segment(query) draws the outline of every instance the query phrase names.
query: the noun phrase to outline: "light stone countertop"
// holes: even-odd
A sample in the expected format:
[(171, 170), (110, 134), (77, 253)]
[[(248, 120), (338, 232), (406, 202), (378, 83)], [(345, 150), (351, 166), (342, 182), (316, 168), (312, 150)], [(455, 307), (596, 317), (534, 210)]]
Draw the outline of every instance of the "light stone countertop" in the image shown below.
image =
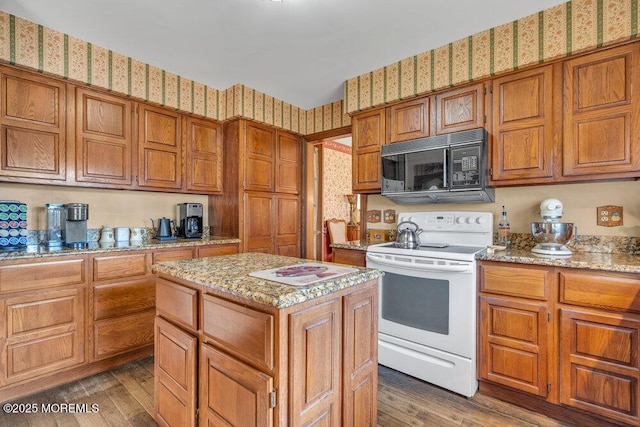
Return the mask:
[(193, 239), (178, 239), (174, 241), (169, 241), (161, 242), (153, 239), (139, 245), (102, 247), (99, 243), (95, 242), (89, 243), (89, 247), (82, 249), (73, 249), (64, 247), (52, 249), (45, 245), (30, 245), (22, 249), (10, 251), (0, 251), (0, 261), (5, 260), (13, 260), (31, 258), (37, 258), (54, 256), (77, 255), (109, 252), (110, 253), (141, 250), (150, 250), (196, 246), (234, 244), (241, 242), (239, 238), (219, 237), (213, 236), (213, 237)]
[(379, 270), (354, 267), (359, 271), (334, 278), (330, 278), (313, 284), (301, 286), (294, 286), (248, 276), (248, 273), (274, 268), (313, 261), (297, 258), (257, 253), (242, 253), (242, 254), (219, 256), (207, 258), (164, 262), (153, 265), (153, 271), (162, 273), (219, 291), (248, 299), (263, 304), (279, 308), (284, 308), (316, 298), (378, 278), (383, 274)]

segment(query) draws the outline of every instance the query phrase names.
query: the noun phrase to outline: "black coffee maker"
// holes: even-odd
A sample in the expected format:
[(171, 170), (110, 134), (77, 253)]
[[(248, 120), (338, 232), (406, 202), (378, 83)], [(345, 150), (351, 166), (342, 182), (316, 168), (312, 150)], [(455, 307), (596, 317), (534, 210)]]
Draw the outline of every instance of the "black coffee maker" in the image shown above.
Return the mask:
[(181, 203), (177, 205), (178, 209), (178, 224), (177, 231), (179, 237), (188, 238), (198, 238), (202, 237), (203, 227), (203, 205), (200, 203)]

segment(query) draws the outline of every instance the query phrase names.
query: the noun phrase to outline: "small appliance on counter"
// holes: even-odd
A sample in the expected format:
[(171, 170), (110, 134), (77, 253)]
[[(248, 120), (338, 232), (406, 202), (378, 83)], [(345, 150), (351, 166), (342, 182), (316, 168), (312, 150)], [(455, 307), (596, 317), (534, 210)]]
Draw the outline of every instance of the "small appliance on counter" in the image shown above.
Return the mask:
[(65, 215), (63, 235), (66, 247), (77, 248), (85, 248), (88, 246), (87, 235), (87, 227), (88, 213), (89, 209), (88, 204), (80, 203), (69, 203), (64, 205), (65, 209)]
[(546, 199), (540, 205), (540, 214), (544, 221), (542, 222), (531, 222), (531, 228), (532, 234), (537, 244), (532, 248), (532, 252), (543, 255), (562, 256), (568, 256), (573, 253), (564, 245), (572, 238), (574, 231), (574, 224), (559, 222), (563, 214), (563, 205), (561, 201), (556, 199)]
[(178, 225), (177, 232), (180, 237), (187, 238), (201, 238), (203, 230), (203, 205), (200, 203), (181, 203), (177, 205), (177, 211)]
[(47, 244), (49, 248), (59, 248), (63, 246), (65, 241), (63, 233), (65, 213), (65, 204), (49, 203), (46, 206), (47, 240)]
[(0, 202), (0, 250), (4, 251), (20, 249), (24, 248), (27, 243), (27, 204), (17, 201), (4, 200)]
[[(163, 217), (158, 219), (158, 225), (156, 231), (155, 239), (161, 241), (168, 241), (177, 240), (177, 236), (173, 235), (171, 231), (171, 220), (167, 218)], [(152, 225), (155, 229), (153, 219), (151, 219)]]

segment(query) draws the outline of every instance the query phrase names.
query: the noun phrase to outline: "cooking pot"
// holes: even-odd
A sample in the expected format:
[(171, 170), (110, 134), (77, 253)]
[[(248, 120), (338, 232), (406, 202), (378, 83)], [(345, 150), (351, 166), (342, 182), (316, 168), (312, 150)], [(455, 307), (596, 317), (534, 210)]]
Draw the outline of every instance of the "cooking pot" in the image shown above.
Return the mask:
[[(411, 221), (403, 221), (398, 224), (397, 231), (398, 235), (394, 244), (395, 248), (396, 247), (408, 249), (416, 249), (420, 244), (419, 235), (423, 230), (419, 228), (417, 224)], [(399, 228), (404, 224), (409, 224), (414, 226), (416, 230), (412, 230), (407, 227), (402, 230)]]

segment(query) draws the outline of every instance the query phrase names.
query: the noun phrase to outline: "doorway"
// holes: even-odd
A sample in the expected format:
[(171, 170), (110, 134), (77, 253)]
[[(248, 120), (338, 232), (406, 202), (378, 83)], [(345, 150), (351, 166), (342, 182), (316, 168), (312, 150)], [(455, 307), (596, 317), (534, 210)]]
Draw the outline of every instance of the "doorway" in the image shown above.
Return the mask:
[(316, 260), (331, 260), (331, 249), (329, 245), (329, 239), (325, 224), (326, 220), (332, 218), (343, 219), (348, 222), (351, 218), (350, 204), (347, 195), (351, 195), (352, 171), (351, 146), (351, 134), (342, 134), (308, 142), (306, 146), (305, 161), (305, 217), (304, 236), (305, 258)]

